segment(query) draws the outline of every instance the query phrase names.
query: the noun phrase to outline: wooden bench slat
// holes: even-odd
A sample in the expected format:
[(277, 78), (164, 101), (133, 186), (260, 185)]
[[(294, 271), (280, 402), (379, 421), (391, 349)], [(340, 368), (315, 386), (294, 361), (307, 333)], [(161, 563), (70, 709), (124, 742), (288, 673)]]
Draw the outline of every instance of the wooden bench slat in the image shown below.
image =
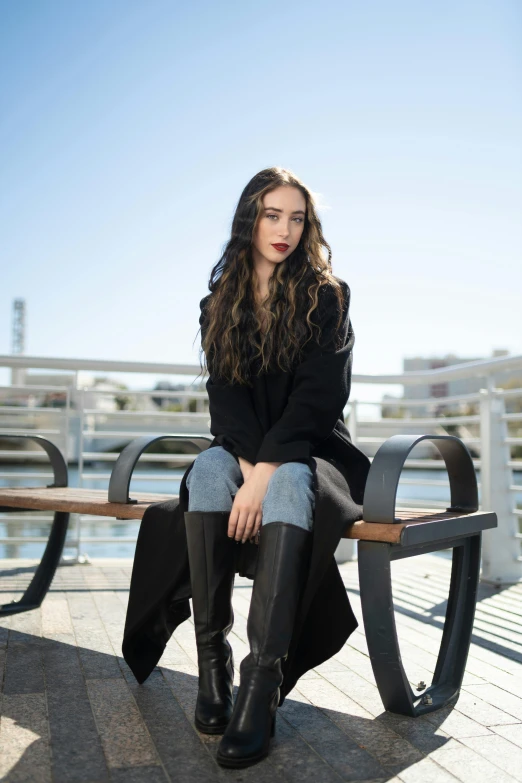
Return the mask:
[[(491, 512), (476, 511), (465, 515), (460, 512), (443, 512), (426, 510), (426, 515), (413, 517), (402, 523), (389, 524), (360, 521), (354, 523), (345, 531), (344, 538), (367, 541), (372, 541), (395, 544), (410, 545), (420, 544), (443, 539), (449, 537), (463, 536), (496, 526), (496, 515)], [(398, 509), (397, 517), (402, 518), (402, 510)]]
[[(150, 504), (176, 498), (176, 494), (132, 493), (138, 502), (133, 504), (117, 504), (107, 502), (107, 490), (101, 489), (71, 488), (26, 487), (22, 488), (0, 488), (0, 506), (39, 510), (59, 511), (140, 520)], [(358, 540), (384, 542), (395, 544), (424, 539), (443, 538), (444, 530), (451, 530), (454, 535), (458, 533), (459, 526), (463, 529), (469, 528), (471, 517), (479, 515), (481, 520), (474, 520), (478, 529), (493, 526), (493, 520), (484, 520), (484, 512), (465, 514), (436, 509), (414, 508), (396, 508), (396, 518), (404, 521), (393, 524), (386, 524), (358, 521), (349, 526), (343, 537)], [(458, 523), (458, 519), (467, 521)], [(430, 526), (429, 533), (425, 526)]]
[(153, 503), (165, 501), (176, 497), (176, 494), (132, 493), (138, 502), (133, 504), (124, 504), (108, 503), (107, 498), (107, 490), (102, 490), (79, 488), (57, 488), (36, 487), (32, 488), (0, 488), (0, 506), (38, 510), (60, 511), (84, 514), (89, 514), (127, 519), (142, 519), (147, 507)]

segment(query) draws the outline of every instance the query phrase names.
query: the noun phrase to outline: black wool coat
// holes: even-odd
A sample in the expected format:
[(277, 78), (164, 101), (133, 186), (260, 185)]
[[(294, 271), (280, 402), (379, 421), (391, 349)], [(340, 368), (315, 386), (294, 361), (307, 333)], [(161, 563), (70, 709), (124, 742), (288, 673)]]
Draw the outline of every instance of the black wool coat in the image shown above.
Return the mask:
[[(253, 378), (253, 388), (238, 384), (226, 385), (210, 374), (206, 386), (209, 397), (212, 441), (209, 448), (220, 445), (237, 457), (243, 457), (251, 463), (305, 461), (312, 468), (315, 503), (311, 556), (284, 670), (280, 704), (302, 674), (338, 653), (357, 624), (333, 554), (348, 525), (362, 518), (362, 502), (370, 461), (352, 442), (342, 413), (350, 394), (354, 334), (349, 315), (350, 291), (348, 284), (338, 278), (344, 293), (340, 348), (335, 338), (338, 314), (334, 290), (329, 286), (320, 289), (319, 304), (312, 316), (322, 329), (321, 340), (311, 340), (305, 348), (305, 356), (292, 372), (266, 372)], [(191, 464), (181, 480), (179, 498), (148, 506), (141, 523), (134, 560), (122, 649), (124, 657), (139, 683), (144, 682), (158, 662), (175, 628), (190, 616), (191, 587), (183, 512), (188, 510), (189, 492), (185, 482), (191, 470)], [(236, 572), (254, 578), (258, 547), (250, 543), (237, 543)], [(206, 307), (211, 294), (201, 301), (200, 325), (204, 336)]]

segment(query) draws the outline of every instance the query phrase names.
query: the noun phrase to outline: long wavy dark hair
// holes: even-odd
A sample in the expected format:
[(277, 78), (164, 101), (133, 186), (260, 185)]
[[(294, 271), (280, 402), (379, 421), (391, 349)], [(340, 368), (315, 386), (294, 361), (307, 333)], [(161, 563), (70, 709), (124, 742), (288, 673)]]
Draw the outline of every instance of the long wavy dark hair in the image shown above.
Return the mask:
[[(318, 304), (319, 290), (324, 286), (332, 286), (337, 296), (340, 326), (343, 303), (343, 291), (332, 271), (330, 246), (325, 240), (312, 193), (294, 173), (281, 167), (272, 167), (260, 171), (248, 182), (239, 199), (232, 222), (231, 235), (218, 262), (211, 271), (209, 282), (210, 293), (201, 324), (202, 341), (201, 350), (207, 359), (201, 370), (218, 374), (225, 383), (251, 384), (252, 362), (257, 359), (259, 366), (258, 372), (280, 370), (290, 372), (301, 356), (304, 345), (313, 337), (314, 329), (321, 330), (313, 321), (312, 314)], [(263, 196), (281, 186), (292, 186), (300, 190), (306, 201), (304, 228), (298, 245), (287, 258), (276, 266), (268, 284), (268, 296), (260, 306), (255, 299), (252, 241), (257, 224), (263, 212)], [(261, 328), (263, 317), (268, 328)], [(327, 253), (327, 259), (323, 255), (323, 247)]]

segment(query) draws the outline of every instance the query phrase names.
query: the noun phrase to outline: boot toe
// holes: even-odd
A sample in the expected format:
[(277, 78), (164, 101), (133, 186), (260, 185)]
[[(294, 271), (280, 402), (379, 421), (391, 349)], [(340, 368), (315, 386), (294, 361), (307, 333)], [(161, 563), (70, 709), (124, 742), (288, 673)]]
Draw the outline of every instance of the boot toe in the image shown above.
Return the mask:
[(195, 714), (195, 724), (197, 729), (203, 733), (214, 734), (222, 734), (226, 729), (232, 713), (232, 704), (213, 704), (198, 702)]
[(268, 755), (269, 750), (268, 746), (260, 746), (259, 742), (252, 742), (251, 738), (241, 738), (236, 735), (232, 740), (227, 738), (225, 734), (222, 738), (219, 745), (216, 758), (219, 764), (223, 766), (236, 767), (241, 767), (256, 763)]

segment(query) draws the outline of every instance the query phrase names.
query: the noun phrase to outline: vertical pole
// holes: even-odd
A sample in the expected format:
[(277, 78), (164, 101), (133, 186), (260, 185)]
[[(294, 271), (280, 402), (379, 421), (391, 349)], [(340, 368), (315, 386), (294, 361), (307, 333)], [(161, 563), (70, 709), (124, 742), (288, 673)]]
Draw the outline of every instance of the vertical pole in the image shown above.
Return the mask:
[[(356, 541), (351, 539), (341, 539), (335, 552), (335, 561), (339, 564), (356, 560), (357, 556)], [(350, 412), (348, 418), (348, 427), (351, 437), (353, 443), (356, 444), (357, 430), (357, 402), (355, 399), (350, 401)]]
[[(84, 454), (84, 439), (85, 417), (85, 392), (84, 388), (81, 388), (79, 397), (80, 405), (79, 451), (78, 458), (78, 487), (82, 488), (83, 484)], [(76, 514), (76, 524), (75, 528), (76, 532), (77, 552), (77, 559), (79, 562), (80, 556), (81, 520), (80, 514)]]
[(497, 394), (491, 378), (487, 389), (480, 389), (481, 469), (481, 509), (495, 511), (498, 519), (498, 528), (483, 531), (482, 566), (481, 581), (498, 584), (509, 584), (519, 581), (522, 577), (522, 562), (518, 561), (519, 545), (516, 536), (516, 519), (512, 511), (513, 497), (509, 486), (513, 483), (511, 470), (508, 464), (510, 457), (510, 449), (506, 442), (507, 434), (507, 422), (502, 418), (505, 413), (504, 399)]
[(354, 445), (357, 445), (357, 423), (358, 425), (357, 416), (357, 400), (350, 400), (350, 411), (349, 416), (348, 427), (351, 437), (351, 439)]

